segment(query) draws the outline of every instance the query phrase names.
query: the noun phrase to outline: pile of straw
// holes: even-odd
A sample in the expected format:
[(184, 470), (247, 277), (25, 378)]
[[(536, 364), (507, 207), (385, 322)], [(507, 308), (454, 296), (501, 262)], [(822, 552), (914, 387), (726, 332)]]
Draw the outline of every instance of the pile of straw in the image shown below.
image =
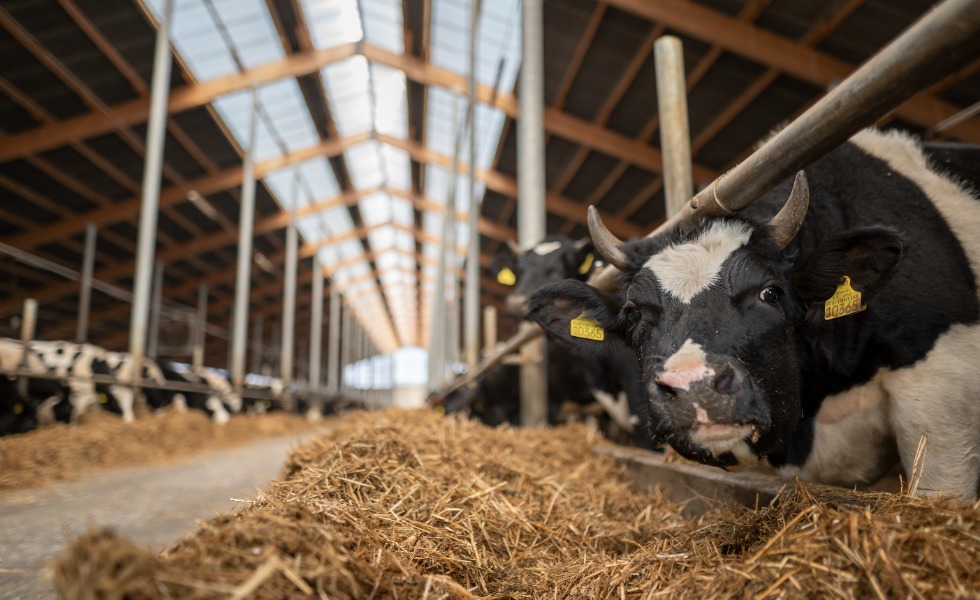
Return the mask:
[(310, 431), (313, 426), (302, 417), (276, 412), (263, 415), (234, 415), (226, 425), (216, 425), (201, 411), (192, 411), (183, 413), (171, 408), (156, 414), (140, 414), (133, 423), (125, 423), (117, 416), (103, 411), (82, 415), (77, 425), (54, 424), (20, 435), (0, 437), (0, 492), (43, 485), (55, 481), (76, 479), (83, 474), (99, 468), (165, 463), (190, 454), (237, 445), (261, 438)]
[[(771, 506), (757, 510), (721, 505), (698, 517), (684, 517), (681, 506), (658, 493), (636, 493), (621, 465), (592, 451), (601, 441), (580, 425), (548, 430), (492, 429), (425, 411), (350, 414), (335, 422), (331, 433), (296, 450), (271, 488), (242, 512), (213, 519), (157, 557), (146, 551), (139, 563), (146, 581), (153, 581), (155, 597), (170, 597), (473, 598), (655, 598), (842, 596), (847, 597), (967, 597), (980, 591), (980, 504), (962, 505), (949, 500), (924, 500), (889, 494), (853, 494), (855, 505), (822, 505), (798, 485)], [(84, 564), (88, 586), (101, 548), (80, 540), (56, 565), (59, 589), (67, 598), (82, 585), (78, 566)], [(106, 578), (121, 570), (117, 561), (107, 560)]]

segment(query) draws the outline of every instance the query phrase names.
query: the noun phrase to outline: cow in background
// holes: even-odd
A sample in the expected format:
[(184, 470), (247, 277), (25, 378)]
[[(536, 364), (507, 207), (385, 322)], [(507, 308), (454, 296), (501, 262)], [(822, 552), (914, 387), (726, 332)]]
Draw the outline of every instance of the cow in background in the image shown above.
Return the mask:
[[(639, 380), (639, 371), (631, 371), (621, 363), (584, 359), (558, 344), (549, 344), (547, 351), (548, 377), (548, 421), (552, 424), (596, 418), (601, 422), (601, 428), (609, 437), (622, 439), (634, 430), (629, 407), (631, 402), (638, 402), (642, 391), (636, 384)], [(548, 283), (569, 279), (585, 282), (596, 267), (595, 252), (590, 239), (573, 240), (565, 236), (551, 236), (525, 252), (512, 242), (496, 257), (492, 266), (498, 282), (514, 289), (505, 302), (507, 313), (522, 319), (531, 293)], [(505, 421), (515, 424), (519, 423), (519, 368), (503, 364), (488, 372), (473, 389), (463, 391), (448, 401), (447, 408), (470, 404), (471, 412), (487, 424), (495, 425)]]

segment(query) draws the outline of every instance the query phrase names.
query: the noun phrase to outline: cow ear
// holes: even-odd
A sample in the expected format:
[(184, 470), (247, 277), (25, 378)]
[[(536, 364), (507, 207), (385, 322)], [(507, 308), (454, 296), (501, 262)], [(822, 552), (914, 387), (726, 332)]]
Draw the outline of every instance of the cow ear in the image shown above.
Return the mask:
[(886, 227), (875, 226), (850, 230), (829, 239), (798, 261), (793, 270), (792, 281), (797, 295), (805, 302), (824, 302), (832, 296), (845, 277), (849, 278), (851, 287), (861, 293), (863, 303), (872, 298), (889, 282), (896, 272), (904, 255), (906, 245), (904, 239), (896, 230)]
[(568, 279), (543, 286), (533, 293), (530, 299), (526, 317), (540, 325), (552, 338), (560, 341), (574, 352), (588, 357), (605, 356), (621, 350), (625, 344), (618, 327), (618, 309), (614, 296), (606, 294), (581, 281)]

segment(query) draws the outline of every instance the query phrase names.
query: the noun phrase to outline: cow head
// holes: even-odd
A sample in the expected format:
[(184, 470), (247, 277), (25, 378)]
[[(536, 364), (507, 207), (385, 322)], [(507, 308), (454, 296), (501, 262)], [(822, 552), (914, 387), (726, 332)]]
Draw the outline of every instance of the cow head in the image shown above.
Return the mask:
[(841, 232), (807, 249), (796, 238), (807, 211), (808, 191), (805, 177), (799, 173), (788, 202), (774, 219), (765, 224), (732, 218), (713, 218), (645, 239), (624, 243), (614, 238), (590, 209), (590, 228), (599, 253), (623, 272), (624, 298), (618, 302), (580, 281), (548, 285), (532, 297), (527, 315), (550, 333), (584, 352), (608, 352), (611, 345), (629, 343), (638, 357), (650, 403), (640, 425), (655, 444), (665, 442), (687, 458), (721, 467), (744, 467), (782, 447), (801, 420), (801, 351), (819, 328), (834, 327), (823, 318), (824, 302), (832, 297), (845, 275), (867, 304), (895, 273), (905, 247), (897, 232), (877, 226)]
[(514, 241), (509, 241), (506, 247), (495, 257), (492, 267), (498, 282), (513, 288), (506, 300), (505, 306), (508, 313), (517, 317), (523, 317), (531, 293), (546, 284), (568, 278), (587, 279), (594, 268), (594, 250), (590, 239), (586, 238), (576, 241), (564, 236), (552, 236), (525, 252)]

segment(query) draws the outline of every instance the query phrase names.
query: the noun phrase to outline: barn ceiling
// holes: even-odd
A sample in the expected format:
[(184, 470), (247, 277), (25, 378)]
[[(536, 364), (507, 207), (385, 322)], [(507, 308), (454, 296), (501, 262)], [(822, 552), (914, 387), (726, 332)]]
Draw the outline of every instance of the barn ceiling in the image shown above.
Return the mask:
[[(293, 218), (301, 235), (297, 331), (308, 332), (313, 256), (381, 349), (426, 344), (442, 221), (456, 180), (457, 266), (461, 269), (467, 232), (465, 178), (451, 176), (453, 150), (466, 147), (465, 100), (470, 0), (176, 0), (171, 84), (157, 250), (164, 269), (163, 297), (169, 306), (193, 306), (201, 283), (209, 288), (208, 362), (223, 365), (232, 304), (242, 168), (254, 84), (258, 109), (255, 155), (258, 184), (251, 297), (253, 316), (264, 318), (266, 338), (282, 312), (285, 227)], [(659, 35), (674, 34), (684, 41), (695, 182), (702, 185), (743, 159), (768, 131), (797, 115), (931, 7), (929, 1), (828, 0), (547, 0), (544, 6), (548, 232), (584, 236), (586, 206), (596, 204), (614, 233), (624, 237), (643, 235), (664, 219), (652, 43)], [(129, 307), (120, 297), (131, 288), (154, 36), (163, 0), (4, 0), (0, 10), (0, 242), (0, 334), (13, 335), (23, 298), (36, 297), (41, 305), (38, 336), (66, 340), (75, 330), (79, 283), (12, 257), (25, 252), (67, 270), (80, 270), (86, 223), (99, 227), (95, 278), (122, 293), (94, 293), (91, 341), (122, 350), (127, 340)], [(483, 304), (499, 304), (506, 291), (486, 270), (502, 243), (516, 236), (516, 85), (520, 62), (519, 0), (484, 1), (479, 15), (476, 126)], [(980, 102), (979, 60), (903, 105), (880, 124), (940, 137), (980, 143), (980, 118), (949, 119)]]

